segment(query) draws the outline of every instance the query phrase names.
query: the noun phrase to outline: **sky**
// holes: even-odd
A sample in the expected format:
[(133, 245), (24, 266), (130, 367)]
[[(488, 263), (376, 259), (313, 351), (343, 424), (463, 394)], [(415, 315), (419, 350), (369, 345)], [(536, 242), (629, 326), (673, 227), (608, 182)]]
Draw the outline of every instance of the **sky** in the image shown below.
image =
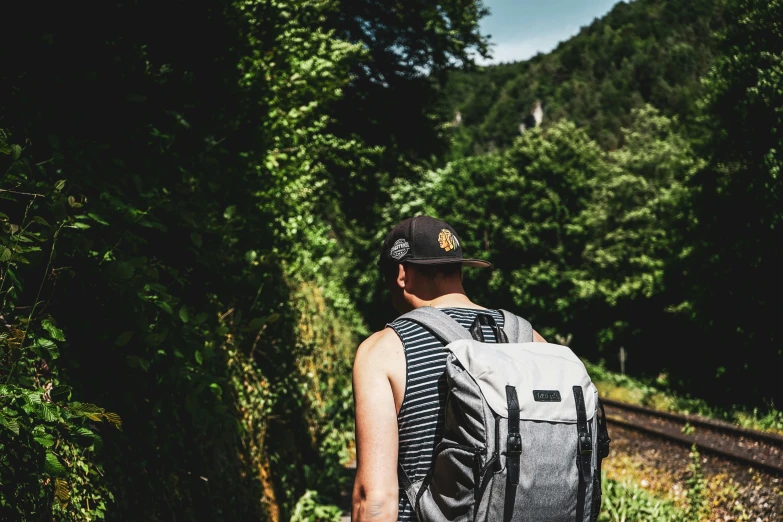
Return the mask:
[(482, 64), (508, 62), (528, 59), (538, 52), (545, 53), (555, 48), (558, 43), (578, 33), (581, 27), (588, 25), (595, 19), (607, 13), (619, 0), (484, 0), (484, 4), (490, 9), (491, 13), (481, 21), (482, 33), (491, 35), (491, 41), (494, 45), (491, 60), (478, 60)]

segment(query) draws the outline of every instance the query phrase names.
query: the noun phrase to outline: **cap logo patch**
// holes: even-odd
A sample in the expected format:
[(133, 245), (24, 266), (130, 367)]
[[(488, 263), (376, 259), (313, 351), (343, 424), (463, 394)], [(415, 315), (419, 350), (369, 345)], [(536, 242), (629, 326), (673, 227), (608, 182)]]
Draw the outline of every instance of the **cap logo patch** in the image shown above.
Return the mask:
[(446, 229), (442, 229), (438, 236), (438, 242), (440, 247), (446, 251), (456, 250), (460, 246), (457, 237), (450, 231)]
[(410, 248), (407, 240), (403, 239), (398, 239), (390, 249), (390, 255), (394, 260), (399, 260), (403, 257), (408, 253)]

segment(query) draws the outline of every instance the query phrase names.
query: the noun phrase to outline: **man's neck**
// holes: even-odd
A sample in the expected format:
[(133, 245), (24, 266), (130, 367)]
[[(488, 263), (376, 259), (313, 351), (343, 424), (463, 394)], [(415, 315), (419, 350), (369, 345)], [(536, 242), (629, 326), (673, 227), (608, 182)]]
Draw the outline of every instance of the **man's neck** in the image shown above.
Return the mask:
[(475, 308), (482, 309), (484, 308), (472, 302), (464, 293), (455, 292), (441, 295), (429, 301), (422, 301), (421, 306), (430, 306), (438, 308), (458, 307), (465, 308)]

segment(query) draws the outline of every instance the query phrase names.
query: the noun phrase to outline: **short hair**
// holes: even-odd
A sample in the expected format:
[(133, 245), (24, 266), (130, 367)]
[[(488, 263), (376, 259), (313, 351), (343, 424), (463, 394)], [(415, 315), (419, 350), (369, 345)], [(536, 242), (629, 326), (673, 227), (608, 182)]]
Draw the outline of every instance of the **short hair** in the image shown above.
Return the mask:
[(439, 277), (450, 278), (456, 275), (462, 276), (462, 263), (456, 263), (430, 264), (410, 263), (406, 263), (385, 263), (381, 265), (381, 271), (386, 283), (389, 283), (397, 278), (399, 264), (404, 264), (407, 268), (413, 266), (417, 272), (429, 278), (434, 279)]

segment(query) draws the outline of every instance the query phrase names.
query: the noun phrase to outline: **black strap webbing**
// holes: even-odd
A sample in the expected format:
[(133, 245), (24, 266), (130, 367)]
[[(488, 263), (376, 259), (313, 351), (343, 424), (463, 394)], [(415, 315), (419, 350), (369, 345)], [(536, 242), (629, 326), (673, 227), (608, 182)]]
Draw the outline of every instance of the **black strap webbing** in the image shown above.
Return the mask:
[(522, 448), (521, 439), (519, 428), (520, 408), (516, 388), (507, 384), (506, 389), (508, 412), (508, 432), (506, 450), (506, 459), (507, 475), (506, 490), (504, 506), (504, 522), (509, 522), (513, 516), (517, 487), (519, 483), (521, 452)]
[(397, 471), (398, 475), (398, 482), (400, 486), (405, 490), (412, 484), (404, 469), (401, 464), (398, 463), (398, 467)]
[(592, 441), (588, 430), (585, 403), (583, 393), (581, 386), (573, 386), (577, 417), (577, 432), (578, 438), (576, 459), (579, 479), (576, 512), (576, 522), (583, 522), (584, 518), (584, 511), (586, 496), (586, 484), (590, 477), (591, 467)]
[(488, 314), (479, 312), (476, 316), (472, 324), (469, 328), (469, 331), (474, 340), (481, 342), (486, 342), (485, 338), (484, 338), (482, 326), (488, 326), (492, 331), (497, 343), (508, 343), (509, 339), (503, 330), (497, 324), (494, 318)]

